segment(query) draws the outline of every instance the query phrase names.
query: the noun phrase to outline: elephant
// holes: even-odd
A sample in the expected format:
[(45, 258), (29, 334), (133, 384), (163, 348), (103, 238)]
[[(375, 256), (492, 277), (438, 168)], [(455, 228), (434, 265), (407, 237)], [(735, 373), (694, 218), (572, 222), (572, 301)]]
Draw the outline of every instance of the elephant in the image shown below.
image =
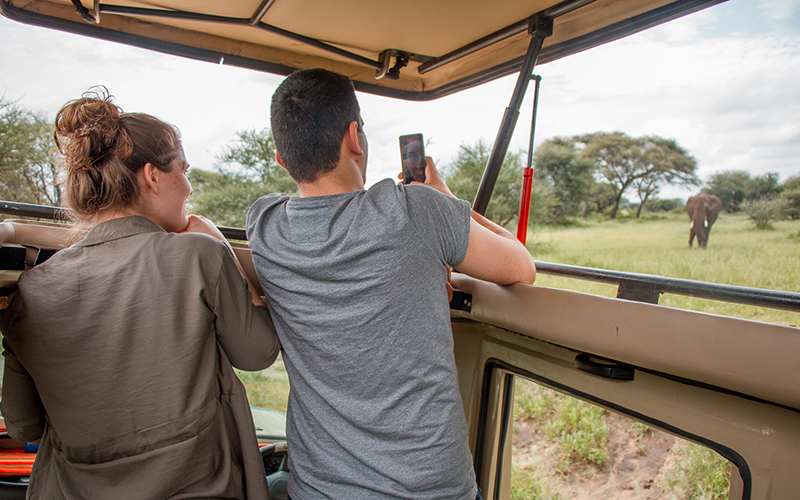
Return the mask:
[(722, 202), (717, 196), (705, 194), (699, 194), (688, 199), (685, 205), (685, 209), (691, 220), (690, 231), (689, 246), (692, 246), (696, 234), (698, 243), (701, 248), (706, 248), (711, 228), (723, 206)]

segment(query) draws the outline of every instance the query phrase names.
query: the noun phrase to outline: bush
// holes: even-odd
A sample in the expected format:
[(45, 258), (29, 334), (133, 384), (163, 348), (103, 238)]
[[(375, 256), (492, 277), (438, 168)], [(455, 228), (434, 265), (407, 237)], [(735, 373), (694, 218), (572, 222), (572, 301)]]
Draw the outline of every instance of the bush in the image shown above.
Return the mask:
[(785, 218), (789, 207), (789, 203), (787, 199), (783, 197), (772, 197), (751, 201), (747, 200), (742, 203), (743, 210), (755, 224), (757, 228), (763, 230), (772, 228), (771, 222), (781, 220)]
[(782, 195), (786, 200), (787, 206), (787, 215), (793, 220), (797, 220), (800, 216), (800, 188), (797, 189), (784, 191)]
[(684, 204), (681, 199), (677, 198), (669, 199), (660, 199), (656, 198), (651, 200), (648, 200), (644, 207), (644, 211), (649, 212), (656, 212), (661, 211), (666, 212), (683, 211)]

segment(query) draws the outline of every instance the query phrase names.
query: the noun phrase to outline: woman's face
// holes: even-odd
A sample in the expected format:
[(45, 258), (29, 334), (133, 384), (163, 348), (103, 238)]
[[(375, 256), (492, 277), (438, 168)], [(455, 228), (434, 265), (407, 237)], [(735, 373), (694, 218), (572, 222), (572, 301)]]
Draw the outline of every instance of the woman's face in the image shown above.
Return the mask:
[(182, 146), (178, 156), (171, 164), (172, 170), (168, 172), (160, 172), (162, 180), (159, 187), (159, 201), (155, 207), (157, 212), (155, 215), (160, 226), (168, 232), (180, 232), (188, 226), (188, 213), (187, 208), (188, 198), (193, 191), (187, 176), (189, 165), (186, 160)]

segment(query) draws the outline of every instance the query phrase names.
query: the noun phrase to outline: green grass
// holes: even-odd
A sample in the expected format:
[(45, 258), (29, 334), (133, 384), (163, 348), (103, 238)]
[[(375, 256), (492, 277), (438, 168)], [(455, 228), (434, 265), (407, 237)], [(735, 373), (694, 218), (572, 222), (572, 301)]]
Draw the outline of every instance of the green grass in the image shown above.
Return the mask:
[(552, 492), (543, 478), (538, 475), (536, 469), (524, 469), (515, 466), (512, 468), (510, 500), (562, 500), (561, 495), (556, 492)]
[(515, 419), (534, 419), (543, 434), (558, 444), (562, 455), (559, 467), (560, 473), (567, 474), (574, 465), (589, 464), (601, 467), (605, 465), (608, 455), (605, 448), (609, 435), (609, 428), (605, 420), (606, 411), (601, 408), (517, 378), (515, 392)]
[[(732, 285), (797, 292), (800, 273), (800, 221), (783, 221), (775, 223), (773, 230), (759, 230), (743, 215), (721, 214), (710, 235), (708, 248), (688, 247), (689, 224), (686, 215), (666, 214), (653, 218), (592, 221), (583, 222), (579, 227), (536, 227), (529, 232), (527, 246), (536, 260), (604, 269), (647, 274)], [(787, 325), (800, 325), (800, 313), (665, 294), (661, 296), (659, 303), (668, 306)], [(537, 285), (614, 297), (617, 286), (541, 274), (537, 276)]]
[(235, 371), (245, 386), (250, 405), (286, 412), (290, 385), (281, 354), (275, 363), (266, 369), (258, 372)]
[(729, 497), (730, 481), (730, 464), (723, 458), (713, 451), (702, 446), (687, 441), (675, 454), (675, 467), (667, 477), (667, 487), (680, 497), (689, 500), (725, 500)]

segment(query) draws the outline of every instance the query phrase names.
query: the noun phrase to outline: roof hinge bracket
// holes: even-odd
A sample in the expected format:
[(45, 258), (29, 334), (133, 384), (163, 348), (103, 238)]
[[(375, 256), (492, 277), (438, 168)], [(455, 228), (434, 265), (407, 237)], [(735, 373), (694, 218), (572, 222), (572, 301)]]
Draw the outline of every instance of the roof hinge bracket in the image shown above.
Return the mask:
[(93, 0), (93, 8), (91, 11), (82, 5), (81, 0), (71, 0), (73, 5), (75, 8), (78, 15), (83, 19), (89, 23), (94, 24), (99, 24), (100, 4), (100, 0)]
[[(379, 67), (376, 71), (375, 78), (377, 80), (384, 78), (395, 80), (399, 79), (400, 74), (400, 70), (408, 65), (411, 56), (408, 52), (404, 52), (394, 49), (389, 49), (382, 51), (379, 57)], [(390, 68), (393, 57), (396, 63)]]
[(552, 36), (553, 32), (553, 19), (544, 16), (540, 14), (535, 14), (528, 19), (528, 34), (540, 38), (546, 38)]

